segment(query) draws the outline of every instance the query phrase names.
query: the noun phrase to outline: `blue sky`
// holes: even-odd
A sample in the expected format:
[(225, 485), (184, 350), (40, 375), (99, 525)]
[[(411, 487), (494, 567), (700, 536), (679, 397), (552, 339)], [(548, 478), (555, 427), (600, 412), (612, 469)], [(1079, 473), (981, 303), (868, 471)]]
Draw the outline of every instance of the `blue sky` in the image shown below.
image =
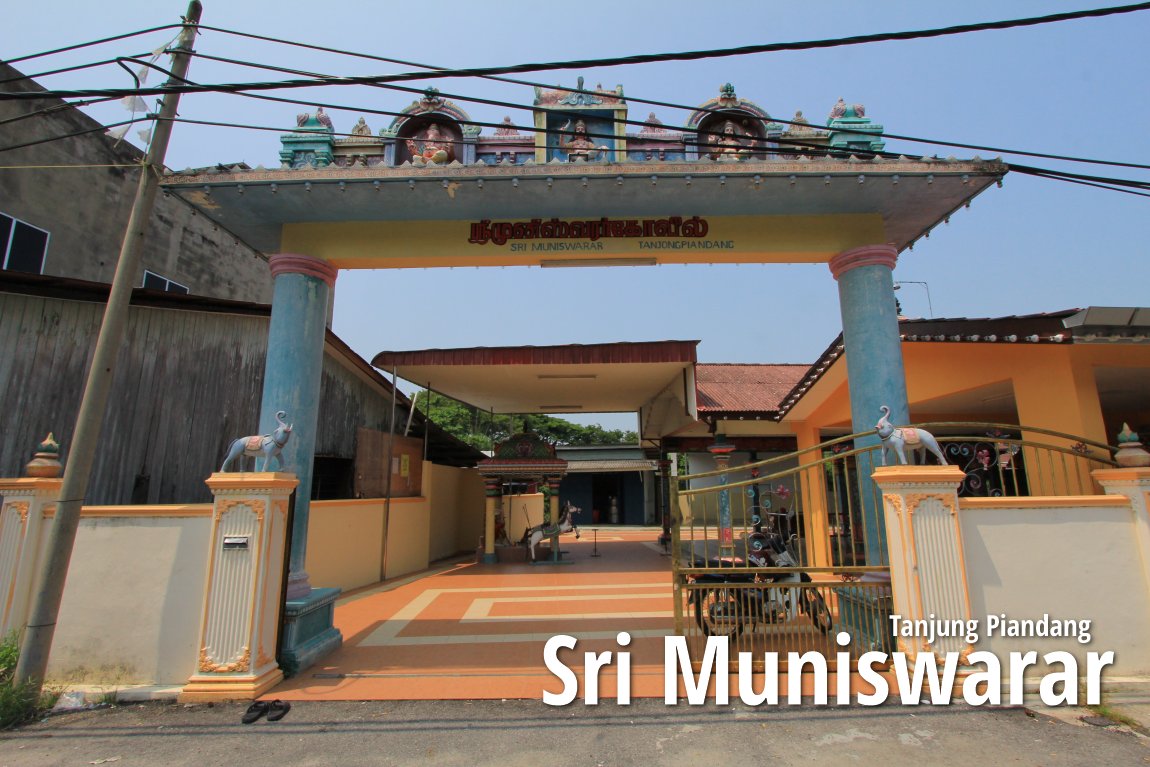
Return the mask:
[[(580, 74), (591, 84), (623, 85), (626, 95), (695, 106), (715, 96), (722, 82), (784, 120), (800, 108), (811, 122), (821, 122), (839, 97), (866, 105), (868, 116), (895, 134), (1150, 164), (1150, 99), (1146, 98), (1145, 73), (1150, 71), (1150, 11), (1121, 16), (910, 42), (892, 42), (827, 50), (519, 75), (521, 79), (572, 85)], [(836, 285), (825, 265), (715, 266), (560, 270), (513, 268), (342, 273), (337, 285), (334, 329), (367, 359), (382, 349), (697, 339), (702, 362), (808, 362), (815, 358), (840, 330)], [(762, 2), (714, 6), (695, 2), (465, 3), (397, 4), (351, 0), (336, 4), (205, 0), (203, 24), (446, 67), (481, 66), (731, 47), (953, 25), (1108, 6), (1098, 2)], [(1148, 305), (1148, 199), (1013, 174), (901, 258), (894, 279), (927, 283), (935, 316), (1002, 316), (1092, 305)], [(0, 57), (8, 58), (179, 20), (187, 4), (165, 0), (94, 3), (43, 1), (9, 7), (0, 34)], [(276, 133), (176, 125), (167, 164), (176, 169), (243, 160), (252, 165), (278, 166)], [(338, 75), (390, 73), (405, 68), (204, 32), (195, 46), (202, 53)], [(221, 95), (192, 95), (181, 101), (182, 116), (290, 128), (301, 108)], [(17, 65), (29, 73), (157, 48), (171, 35), (159, 33)], [(412, 101), (411, 95), (365, 88), (294, 91), (292, 96), (397, 111)], [(530, 88), (475, 80), (436, 82), (442, 90), (530, 105)], [(124, 70), (107, 68), (41, 79), (47, 87), (129, 87)], [(200, 82), (250, 81), (288, 77), (200, 60), (193, 63), (190, 78)], [(1150, 181), (1148, 171), (1070, 164), (1003, 155), (1009, 161)], [(476, 120), (528, 122), (527, 112), (459, 102)], [(914, 283), (899, 292), (905, 314), (927, 316), (927, 289)], [(970, 158), (975, 152), (889, 140), (887, 150)], [(114, 104), (90, 112), (105, 123), (123, 119), (124, 111)], [(662, 122), (682, 125), (688, 112), (655, 107)], [(350, 130), (360, 113), (332, 112), (337, 130)], [(652, 108), (632, 103), (630, 118), (643, 119)], [(602, 419), (606, 425), (629, 425), (632, 419)], [(375, 131), (386, 118), (367, 117)]]

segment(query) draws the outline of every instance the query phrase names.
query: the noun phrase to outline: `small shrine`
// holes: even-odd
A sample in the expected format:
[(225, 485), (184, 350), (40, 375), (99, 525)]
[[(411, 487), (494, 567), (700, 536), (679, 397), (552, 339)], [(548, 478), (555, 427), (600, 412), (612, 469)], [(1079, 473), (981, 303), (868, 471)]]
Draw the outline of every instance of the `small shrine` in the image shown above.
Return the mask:
[(558, 537), (560, 532), (559, 485), (567, 470), (568, 462), (557, 457), (554, 445), (533, 432), (522, 432), (496, 445), (493, 456), (479, 462), (476, 467), (485, 480), (486, 510), (483, 561), (490, 564), (496, 561), (496, 544), (509, 546), (513, 544), (508, 537), (506, 512), (503, 505), (503, 488), (510, 483), (531, 483), (544, 486), (548, 489), (548, 499), (543, 511), (543, 527), (551, 541), (552, 561), (559, 561)]

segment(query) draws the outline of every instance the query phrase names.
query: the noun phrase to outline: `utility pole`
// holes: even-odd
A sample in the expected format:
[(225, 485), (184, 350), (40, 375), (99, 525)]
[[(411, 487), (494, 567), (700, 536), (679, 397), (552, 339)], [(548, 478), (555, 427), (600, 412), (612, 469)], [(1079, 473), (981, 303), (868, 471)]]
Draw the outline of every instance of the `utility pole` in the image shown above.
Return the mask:
[[(30, 682), (34, 687), (32, 700), (37, 700), (43, 683), (82, 507), (88, 487), (119, 349), (123, 340), (132, 290), (138, 278), (144, 238), (153, 209), (179, 99), (178, 92), (165, 95), (156, 117), (151, 144), (145, 158), (83, 395), (64, 473), (60, 499), (50, 528), (45, 559), (39, 573), (14, 679), (17, 686)], [(173, 55), (171, 76), (166, 85), (171, 86), (185, 83), (194, 41), (202, 10), (200, 0), (191, 0)]]

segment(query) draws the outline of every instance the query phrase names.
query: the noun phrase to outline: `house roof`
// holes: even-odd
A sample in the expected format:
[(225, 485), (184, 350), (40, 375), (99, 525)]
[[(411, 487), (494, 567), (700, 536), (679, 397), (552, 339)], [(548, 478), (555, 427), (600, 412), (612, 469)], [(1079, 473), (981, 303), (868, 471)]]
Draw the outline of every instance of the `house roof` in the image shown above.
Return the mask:
[[(1131, 307), (1091, 307), (1084, 309), (1068, 309), (1051, 312), (988, 318), (899, 318), (900, 337), (904, 343), (1056, 344), (1121, 343), (1150, 343), (1150, 310)], [(780, 399), (777, 418), (784, 418), (844, 352), (841, 332), (821, 355)]]
[(805, 364), (710, 364), (698, 363), (696, 369), (699, 413), (715, 414), (722, 413), (777, 412), (784, 396), (789, 393), (808, 370), (810, 366)]

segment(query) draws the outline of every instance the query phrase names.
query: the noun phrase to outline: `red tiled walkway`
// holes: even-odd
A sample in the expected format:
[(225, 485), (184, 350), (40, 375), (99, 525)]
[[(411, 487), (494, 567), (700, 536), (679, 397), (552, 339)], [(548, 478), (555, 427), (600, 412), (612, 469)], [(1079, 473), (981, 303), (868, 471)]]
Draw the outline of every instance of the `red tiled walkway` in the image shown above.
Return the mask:
[[(458, 564), (351, 593), (337, 603), (334, 622), (344, 635), (344, 647), (264, 696), (291, 700), (444, 699), (541, 698), (543, 691), (560, 692), (562, 684), (543, 664), (544, 643), (552, 636), (565, 633), (579, 640), (575, 651), (560, 653), (560, 658), (582, 678), (583, 652), (620, 651), (616, 636), (622, 631), (630, 633), (632, 696), (662, 696), (662, 638), (673, 632), (673, 606), (669, 559), (655, 543), (658, 529), (602, 529), (598, 529), (597, 558), (591, 530), (578, 541), (569, 535), (562, 537), (565, 564)], [(615, 674), (612, 666), (601, 673), (600, 696), (615, 696)]]

